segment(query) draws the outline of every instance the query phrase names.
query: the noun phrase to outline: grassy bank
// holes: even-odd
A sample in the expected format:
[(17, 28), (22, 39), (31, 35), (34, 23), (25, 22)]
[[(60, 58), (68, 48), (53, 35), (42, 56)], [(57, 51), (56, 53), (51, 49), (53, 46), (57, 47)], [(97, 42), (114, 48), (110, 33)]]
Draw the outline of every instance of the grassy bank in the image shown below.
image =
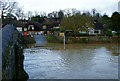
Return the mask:
[(62, 41), (58, 39), (54, 36), (51, 34), (47, 35), (45, 35), (46, 37), (47, 42), (52, 43), (62, 43)]
[(22, 40), (23, 40), (25, 44), (29, 44), (36, 43), (35, 38), (30, 36), (28, 36), (24, 37), (26, 36), (22, 36)]
[[(57, 37), (53, 35), (46, 35), (46, 38), (49, 43), (63, 43), (63, 39), (65, 38), (62, 37), (57, 36), (59, 37)], [(74, 38), (69, 38), (67, 36), (65, 42), (68, 43), (87, 43), (89, 41), (85, 38), (79, 38), (81, 39)]]
[[(66, 37), (66, 43), (118, 43), (118, 36), (117, 38), (113, 37), (97, 36), (93, 36), (89, 37)], [(46, 38), (48, 42), (53, 43), (63, 43), (63, 37), (56, 36), (50, 35), (46, 35)]]
[(68, 40), (71, 40), (69, 41), (71, 42), (67, 41), (69, 42), (67, 43), (118, 43), (118, 37), (112, 37), (98, 36), (92, 36), (90, 37), (68, 37)]
[(88, 43), (88, 39), (86, 38), (81, 38), (71, 37), (67, 37), (69, 38), (65, 38), (67, 39), (66, 42), (69, 43)]

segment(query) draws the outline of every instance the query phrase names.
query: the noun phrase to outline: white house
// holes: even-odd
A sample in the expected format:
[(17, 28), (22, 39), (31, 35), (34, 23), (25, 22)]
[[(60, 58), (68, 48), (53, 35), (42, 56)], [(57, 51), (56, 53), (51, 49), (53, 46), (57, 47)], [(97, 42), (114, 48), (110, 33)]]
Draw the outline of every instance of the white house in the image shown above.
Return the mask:
[(101, 30), (97, 30), (93, 28), (87, 28), (88, 32), (84, 31), (80, 31), (78, 32), (84, 34), (88, 33), (90, 35), (101, 34)]

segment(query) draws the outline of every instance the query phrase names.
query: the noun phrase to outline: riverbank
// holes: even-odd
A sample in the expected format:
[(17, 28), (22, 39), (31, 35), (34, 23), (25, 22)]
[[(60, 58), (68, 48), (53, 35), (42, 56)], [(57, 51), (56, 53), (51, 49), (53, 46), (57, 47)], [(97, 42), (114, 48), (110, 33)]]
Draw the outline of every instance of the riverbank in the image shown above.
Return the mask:
[(55, 36), (51, 34), (47, 35), (45, 35), (47, 42), (52, 43), (62, 43), (63, 42), (62, 39), (59, 39)]
[[(64, 38), (67, 40), (65, 42), (69, 44), (70, 43), (116, 43), (120, 42), (120, 38), (116, 36), (117, 37), (100, 36), (82, 36), (80, 37), (68, 37)], [(64, 37), (56, 36), (55, 36), (51, 34), (52, 35), (46, 35), (46, 38), (49, 43), (63, 43), (63, 41)]]
[(31, 44), (36, 43), (35, 38), (30, 36), (22, 36), (22, 40), (23, 40), (25, 44)]
[(67, 40), (68, 38), (67, 42), (70, 43), (118, 43), (120, 41), (119, 37), (115, 37), (101, 36), (88, 36), (86, 37), (68, 37)]

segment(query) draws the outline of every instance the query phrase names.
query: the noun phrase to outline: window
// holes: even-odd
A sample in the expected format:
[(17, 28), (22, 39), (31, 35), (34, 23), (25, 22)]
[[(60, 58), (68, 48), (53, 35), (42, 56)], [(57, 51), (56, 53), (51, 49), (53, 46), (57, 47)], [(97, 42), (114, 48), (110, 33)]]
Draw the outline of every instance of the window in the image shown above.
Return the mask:
[(95, 30), (94, 33), (98, 34), (100, 32), (97, 30)]
[(24, 31), (27, 31), (27, 28), (24, 28)]
[(34, 27), (32, 27), (32, 30), (34, 30)]
[(29, 24), (28, 29), (29, 31), (31, 26)]
[(89, 32), (92, 34), (95, 32), (91, 31)]
[(44, 24), (43, 29), (47, 29), (47, 28)]
[(34, 25), (29, 25), (28, 28), (28, 30), (34, 30)]

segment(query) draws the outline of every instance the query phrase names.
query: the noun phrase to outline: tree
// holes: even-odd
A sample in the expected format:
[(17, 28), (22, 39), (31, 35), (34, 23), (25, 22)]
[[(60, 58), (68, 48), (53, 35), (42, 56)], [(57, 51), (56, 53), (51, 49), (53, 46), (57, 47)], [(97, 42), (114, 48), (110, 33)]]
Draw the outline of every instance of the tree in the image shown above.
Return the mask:
[(15, 11), (17, 10), (17, 6), (18, 6), (17, 2), (8, 0), (4, 1), (6, 0), (2, 0), (1, 2), (2, 14), (1, 13), (2, 17), (2, 21), (3, 25), (1, 26), (5, 26), (7, 24), (13, 24), (15, 20), (16, 22), (17, 19), (15, 15)]
[(106, 32), (106, 36), (112, 36), (113, 34), (112, 35), (112, 30), (110, 29), (109, 28)]
[(47, 17), (46, 12), (40, 12), (40, 17), (46, 17), (46, 15)]
[(64, 16), (64, 14), (62, 10), (61, 9), (58, 13), (58, 16), (61, 20)]
[(70, 17), (72, 15), (71, 10), (72, 9), (67, 8), (69, 9), (66, 9), (64, 10), (66, 17)]
[(33, 12), (32, 11), (28, 11), (27, 14), (28, 20), (31, 20), (32, 15), (33, 17)]
[(81, 31), (88, 31), (87, 28), (88, 27), (92, 28), (93, 27), (92, 23), (93, 25), (93, 20), (91, 16), (83, 15), (74, 15), (70, 17), (66, 17), (62, 19), (61, 26), (61, 30), (63, 31), (68, 30), (72, 30), (76, 32)]
[(96, 16), (97, 11), (94, 7), (94, 9), (91, 10), (93, 11), (91, 11), (93, 15), (93, 17)]
[(15, 20), (16, 22), (17, 20), (17, 19), (14, 15), (9, 13), (9, 15), (8, 13), (5, 19), (2, 19), (3, 26), (7, 24), (13, 24)]
[(81, 15), (81, 11), (77, 10), (76, 14), (74, 15)]
[(45, 17), (40, 17), (40, 15), (32, 17), (32, 20), (40, 23), (43, 23), (45, 19), (43, 18)]
[(39, 15), (39, 12), (38, 11), (34, 11), (34, 15), (37, 16)]
[(104, 14), (99, 20), (99, 22), (103, 24), (104, 29), (105, 33), (108, 29), (111, 29), (111, 21), (109, 17), (107, 16), (109, 15)]
[(13, 1), (5, 0), (7, 1), (2, 0), (1, 2), (2, 12), (2, 18), (7, 17), (5, 15), (9, 14), (8, 13), (12, 14), (14, 12), (16, 5), (17, 7), (17, 2)]
[(15, 13), (16, 16), (18, 20), (23, 19), (24, 11), (20, 8), (18, 8)]
[(48, 16), (50, 18), (52, 18), (52, 13), (49, 13)]
[(88, 10), (86, 13), (87, 16), (92, 16)]
[(72, 15), (76, 15), (76, 14), (78, 11), (74, 8), (72, 8), (71, 11)]
[(114, 12), (112, 15), (111, 19), (112, 25), (112, 29), (116, 31), (119, 31), (120, 29), (120, 14), (118, 12)]

